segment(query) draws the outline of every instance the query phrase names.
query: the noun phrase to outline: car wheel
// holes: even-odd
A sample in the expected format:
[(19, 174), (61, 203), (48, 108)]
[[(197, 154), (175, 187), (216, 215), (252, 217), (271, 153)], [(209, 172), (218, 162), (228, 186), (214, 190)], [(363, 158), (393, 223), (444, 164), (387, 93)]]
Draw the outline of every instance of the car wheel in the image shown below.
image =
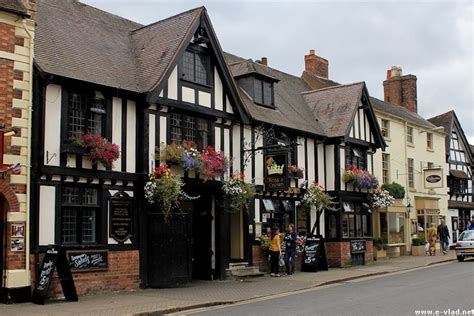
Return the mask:
[(462, 256), (457, 256), (457, 260), (460, 262), (463, 262), (464, 261), (464, 257)]

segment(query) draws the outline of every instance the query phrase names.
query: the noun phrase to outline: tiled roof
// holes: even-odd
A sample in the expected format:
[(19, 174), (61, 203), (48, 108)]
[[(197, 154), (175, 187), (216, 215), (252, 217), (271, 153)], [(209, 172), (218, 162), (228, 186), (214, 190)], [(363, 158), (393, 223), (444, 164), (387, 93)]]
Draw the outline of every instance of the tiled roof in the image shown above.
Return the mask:
[(131, 32), (132, 41), (135, 55), (137, 59), (137, 70), (139, 73), (140, 85), (143, 92), (150, 91), (158, 83), (181, 47), (187, 34), (204, 9), (200, 7), (166, 19)]
[(194, 22), (204, 9), (202, 7), (188, 11), (147, 26), (126, 19), (81, 3), (75, 0), (38, 0), (38, 8), (35, 53), (35, 62), (43, 72), (136, 92), (148, 92), (157, 85), (170, 65)]
[[(300, 78), (254, 62), (226, 53), (225, 58), (229, 66), (234, 77), (243, 75), (242, 69), (258, 69), (259, 72), (278, 81), (274, 85), (274, 103), (275, 109), (261, 106), (253, 102), (253, 99), (241, 88), (239, 92), (247, 113), (255, 120), (260, 122), (274, 124), (280, 126), (323, 136), (326, 135), (320, 124), (315, 120), (309, 107), (305, 102), (302, 93), (310, 90), (310, 87)], [(247, 64), (252, 63), (258, 65), (254, 68)]]
[(1, 10), (17, 14), (24, 16), (28, 16), (29, 15), (27, 9), (21, 0), (0, 0), (0, 10)]
[(431, 129), (437, 127), (431, 123), (427, 120), (422, 117), (418, 114), (407, 109), (401, 106), (385, 102), (377, 98), (371, 97), (370, 100), (373, 107), (375, 111), (383, 112), (387, 114), (395, 116), (403, 120), (416, 125), (426, 128)]
[(254, 62), (250, 59), (242, 62), (237, 62), (232, 65), (232, 73), (235, 78), (242, 76), (256, 74), (270, 78), (276, 81), (280, 79), (275, 78), (272, 73), (270, 67)]
[(313, 113), (316, 120), (322, 127), (328, 137), (343, 137), (347, 135), (352, 124), (355, 113), (360, 103), (365, 83), (362, 82), (345, 85), (340, 85), (304, 93), (303, 97)]

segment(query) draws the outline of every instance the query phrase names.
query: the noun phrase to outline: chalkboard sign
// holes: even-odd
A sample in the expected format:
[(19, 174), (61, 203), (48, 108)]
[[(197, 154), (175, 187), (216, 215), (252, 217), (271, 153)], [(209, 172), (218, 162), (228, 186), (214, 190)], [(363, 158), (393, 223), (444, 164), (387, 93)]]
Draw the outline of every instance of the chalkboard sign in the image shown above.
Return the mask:
[(302, 272), (315, 272), (318, 270), (323, 270), (327, 271), (328, 267), (327, 262), (323, 238), (320, 236), (308, 235), (305, 244), (303, 253)]
[(71, 271), (78, 272), (92, 271), (103, 270), (108, 270), (108, 250), (72, 250), (67, 252), (67, 257)]
[(69, 266), (64, 249), (57, 245), (52, 245), (47, 248), (41, 267), (37, 276), (35, 287), (33, 291), (32, 302), (36, 304), (44, 304), (48, 296), (48, 292), (52, 279), (54, 270), (57, 270), (60, 281), (66, 300), (71, 301), (78, 301), (77, 293)]
[(132, 201), (128, 194), (124, 192), (117, 192), (114, 196), (110, 198), (110, 216), (109, 231), (110, 236), (118, 242), (122, 243), (129, 239), (132, 234)]
[(354, 254), (361, 253), (365, 253), (366, 251), (366, 244), (365, 240), (352, 240), (351, 243), (351, 253)]

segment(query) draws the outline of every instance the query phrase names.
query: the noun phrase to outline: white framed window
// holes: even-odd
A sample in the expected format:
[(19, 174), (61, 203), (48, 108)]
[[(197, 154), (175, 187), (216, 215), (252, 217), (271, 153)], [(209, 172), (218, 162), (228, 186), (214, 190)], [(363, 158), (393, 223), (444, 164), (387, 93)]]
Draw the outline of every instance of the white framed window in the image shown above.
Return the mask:
[(407, 141), (408, 143), (413, 145), (414, 143), (413, 131), (413, 127), (407, 126)]
[(408, 164), (408, 182), (409, 188), (414, 188), (414, 159), (410, 158), (409, 157), (407, 162)]
[(427, 140), (426, 138), (427, 145), (427, 149), (432, 150), (433, 150), (433, 134), (431, 133), (427, 133)]
[(388, 138), (390, 138), (390, 121), (388, 120), (382, 119), (381, 124), (381, 130), (383, 137)]
[(386, 184), (390, 183), (390, 155), (385, 153), (383, 153), (382, 156), (382, 180), (384, 184)]

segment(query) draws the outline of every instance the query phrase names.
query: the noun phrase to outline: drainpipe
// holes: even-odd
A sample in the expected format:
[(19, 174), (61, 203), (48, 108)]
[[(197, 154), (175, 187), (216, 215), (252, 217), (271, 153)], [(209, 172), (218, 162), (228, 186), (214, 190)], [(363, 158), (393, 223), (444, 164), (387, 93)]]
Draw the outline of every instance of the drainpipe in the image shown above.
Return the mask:
[[(28, 117), (28, 126), (27, 149), (27, 163), (26, 167), (27, 171), (27, 186), (26, 209), (26, 216), (25, 239), (26, 265), (25, 269), (29, 272), (30, 260), (29, 250), (30, 248), (30, 233), (26, 233), (30, 231), (30, 193), (31, 189), (30, 185), (31, 169), (31, 148), (32, 126), (32, 101), (33, 92), (32, 94), (33, 82), (33, 55), (34, 39), (33, 35), (28, 28), (26, 24), (26, 19), (23, 19), (22, 22), (23, 27), (29, 38), (30, 42), (29, 70), (29, 83), (30, 83), (28, 95), (28, 100), (29, 100), (27, 109)], [(31, 271), (28, 276), (31, 283)]]

